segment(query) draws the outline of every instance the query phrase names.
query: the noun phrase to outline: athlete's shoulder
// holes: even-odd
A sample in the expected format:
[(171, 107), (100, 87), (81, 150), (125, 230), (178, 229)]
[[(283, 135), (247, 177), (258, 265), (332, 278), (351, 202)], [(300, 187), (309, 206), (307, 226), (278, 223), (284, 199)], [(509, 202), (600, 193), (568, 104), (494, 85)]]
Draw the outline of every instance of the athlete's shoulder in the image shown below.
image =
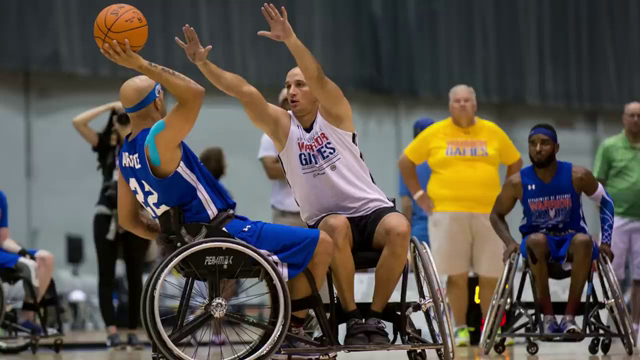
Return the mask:
[(476, 124), (481, 126), (482, 127), (495, 131), (503, 132), (502, 128), (497, 124), (494, 122), (490, 120), (478, 117), (476, 117)]
[(423, 130), (422, 133), (431, 133), (431, 134), (440, 132), (453, 126), (453, 123), (451, 117), (449, 117), (435, 122), (434, 123)]

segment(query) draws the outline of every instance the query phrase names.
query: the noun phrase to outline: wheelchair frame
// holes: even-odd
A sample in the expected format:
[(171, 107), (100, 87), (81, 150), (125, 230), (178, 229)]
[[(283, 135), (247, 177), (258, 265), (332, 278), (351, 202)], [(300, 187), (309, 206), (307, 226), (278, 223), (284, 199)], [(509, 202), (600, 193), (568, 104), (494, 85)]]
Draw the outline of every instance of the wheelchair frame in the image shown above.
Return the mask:
[[(329, 304), (323, 304), (313, 278), (307, 269), (303, 272), (309, 281), (313, 292), (315, 303), (312, 309), (321, 332), (320, 336), (313, 339), (304, 338), (287, 332), (273, 347), (277, 350), (283, 340), (296, 340), (311, 346), (308, 348), (282, 349), (282, 355), (303, 355), (308, 354), (310, 358), (318, 358), (317, 354), (329, 354), (340, 352), (394, 350), (405, 350), (410, 360), (426, 360), (426, 349), (433, 349), (437, 351), (440, 358), (449, 360), (454, 358), (454, 344), (447, 297), (443, 292), (429, 249), (413, 237), (410, 244), (411, 257), (404, 268), (401, 279), (401, 299), (399, 303), (389, 303), (383, 313), (383, 320), (393, 323), (393, 340), (391, 344), (381, 345), (351, 346), (341, 345), (337, 338), (339, 325), (345, 322), (333, 284), (331, 273), (327, 274), (327, 283), (329, 291)], [(154, 295), (151, 287), (161, 274), (161, 270), (169, 264), (170, 256), (157, 266), (148, 278), (143, 289), (141, 308), (144, 326), (152, 343), (152, 358), (185, 359), (184, 356), (168, 353), (156, 344), (150, 326), (150, 320), (154, 310), (150, 307)], [(423, 289), (418, 281), (420, 300), (416, 302), (407, 302), (406, 295), (410, 265), (414, 265), (416, 280), (420, 280), (419, 267), (424, 272), (427, 289)], [(415, 331), (410, 315), (422, 310), (433, 340), (440, 338), (441, 342), (428, 341)], [(212, 242), (241, 242), (234, 239), (229, 239), (229, 235), (221, 237), (204, 237), (205, 232), (208, 236), (211, 229), (205, 230), (206, 225), (198, 224), (202, 229), (194, 241), (186, 246), (179, 247), (175, 254), (199, 243)], [(377, 264), (379, 253), (368, 253), (362, 256), (354, 255), (357, 269), (369, 269)], [(185, 311), (182, 304), (185, 299), (185, 290), (193, 284), (185, 286), (178, 307), (178, 321), (180, 327), (185, 318)], [(270, 331), (268, 325), (249, 323), (255, 327)], [(290, 306), (284, 315), (287, 319), (287, 327), (291, 311)], [(357, 303), (359, 308), (369, 307), (371, 303)], [(431, 319), (429, 309), (434, 308), (435, 319)], [(260, 251), (243, 242), (243, 246), (251, 248), (257, 253)], [(394, 344), (399, 337), (402, 344)], [(233, 319), (242, 324), (243, 319)], [(236, 359), (244, 359), (239, 354)], [(435, 293), (438, 296), (427, 296)], [(408, 325), (414, 328), (407, 329)], [(415, 263), (419, 261), (420, 267)]]
[[(533, 356), (539, 351), (539, 345), (531, 339), (537, 339), (547, 342), (578, 342), (588, 338), (593, 338), (589, 346), (590, 353), (594, 355), (600, 350), (606, 355), (609, 351), (612, 338), (620, 338), (628, 354), (632, 355), (636, 337), (631, 325), (631, 321), (608, 257), (601, 255), (596, 262), (598, 277), (602, 290), (602, 302), (598, 298), (593, 285), (593, 275), (594, 271), (590, 271), (587, 286), (586, 301), (581, 303), (575, 316), (582, 316), (582, 333), (572, 334), (545, 334), (540, 305), (534, 301), (521, 301), (522, 295), (527, 278), (531, 284), (533, 297), (537, 298), (533, 274), (526, 260), (523, 258), (523, 269), (516, 297), (513, 296), (514, 281), (520, 254), (513, 254), (507, 263), (493, 295), (482, 333), (480, 342), (484, 349), (484, 353), (488, 354), (492, 348), (499, 354), (504, 353), (506, 338), (525, 338), (527, 342), (527, 352)], [(615, 327), (615, 331), (605, 324), (600, 315), (599, 310), (607, 310)], [(553, 302), (554, 314), (562, 314), (565, 309), (567, 302)], [(559, 274), (550, 273), (550, 279), (565, 279), (570, 272)], [(503, 316), (507, 316), (505, 324), (501, 325)], [(522, 319), (526, 320), (522, 323), (518, 323)], [(524, 333), (518, 332), (524, 329)], [(500, 327), (502, 331), (498, 334)]]
[[(42, 330), (42, 334), (38, 335), (33, 333), (29, 333), (28, 329), (21, 326), (15, 322), (9, 320), (6, 315), (6, 300), (2, 283), (13, 285), (21, 280), (27, 284), (24, 291), (29, 291), (32, 298), (37, 298), (35, 288), (29, 279), (25, 278), (16, 272), (15, 269), (0, 269), (0, 326), (10, 333), (16, 336), (0, 336), (0, 353), (9, 354), (15, 354), (20, 353), (30, 348), (33, 354), (37, 352), (40, 345), (40, 339), (55, 338), (52, 347), (55, 353), (60, 353), (63, 343), (64, 333), (61, 316), (61, 308), (59, 302), (54, 280), (52, 279), (42, 300), (38, 304), (28, 303), (24, 303), (23, 308), (35, 312), (38, 322), (41, 326)], [(48, 308), (52, 306), (55, 310), (55, 320), (57, 327), (54, 334), (49, 334), (48, 321)], [(26, 338), (25, 342), (21, 344), (13, 346), (9, 346), (3, 342), (7, 340), (19, 339), (20, 338)]]

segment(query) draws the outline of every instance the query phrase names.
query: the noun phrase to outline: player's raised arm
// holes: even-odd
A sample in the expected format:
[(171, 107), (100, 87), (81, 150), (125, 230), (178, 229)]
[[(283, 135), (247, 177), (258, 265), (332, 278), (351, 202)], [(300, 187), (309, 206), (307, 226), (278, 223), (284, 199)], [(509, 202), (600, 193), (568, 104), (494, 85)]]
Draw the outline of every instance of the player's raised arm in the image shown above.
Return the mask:
[(612, 260), (614, 255), (610, 249), (612, 238), (612, 234), (614, 222), (614, 204), (612, 199), (601, 184), (600, 184), (591, 171), (583, 167), (574, 165), (572, 171), (572, 176), (574, 180), (574, 186), (576, 190), (585, 194), (591, 200), (599, 206), (601, 231), (601, 243), (600, 250)]
[[(175, 71), (145, 60), (139, 55), (131, 50), (128, 40), (125, 40), (125, 49), (121, 48), (115, 40), (113, 44), (107, 44), (101, 51), (107, 58), (122, 66), (136, 70), (166, 88), (176, 99), (177, 103), (164, 118), (164, 126), (166, 131), (160, 131), (156, 137), (161, 159), (163, 155), (163, 148), (168, 148), (176, 149), (192, 128), (200, 111), (204, 95), (204, 88), (189, 78)], [(125, 103), (125, 97), (135, 99), (140, 98), (134, 94), (123, 94), (124, 88), (121, 92), (121, 99), (128, 113), (133, 111), (132, 107), (140, 106), (142, 108), (150, 104), (141, 104), (153, 94), (150, 93), (139, 102), (130, 104)], [(131, 86), (132, 91), (137, 91), (140, 86)]]
[(259, 31), (258, 35), (264, 36), (276, 41), (284, 42), (294, 57), (309, 87), (320, 103), (320, 111), (324, 118), (333, 125), (346, 131), (355, 132), (352, 117), (352, 113), (350, 105), (340, 88), (331, 80), (325, 75), (320, 65), (309, 50), (296, 36), (291, 26), (288, 21), (287, 13), (284, 7), (282, 7), (282, 14), (277, 10), (273, 4), (268, 5), (264, 4), (262, 12), (270, 27), (270, 31)]
[(496, 199), (490, 215), (490, 221), (493, 228), (496, 233), (506, 245), (506, 249), (503, 256), (503, 261), (506, 262), (511, 254), (517, 252), (519, 244), (514, 239), (510, 233), (508, 225), (505, 218), (514, 207), (517, 201), (522, 195), (522, 190), (520, 174), (516, 173), (507, 179), (500, 193)]
[(207, 56), (212, 47), (211, 44), (204, 49), (194, 29), (187, 25), (183, 28), (185, 43), (176, 37), (176, 41), (185, 51), (189, 60), (193, 62), (214, 86), (227, 94), (240, 100), (252, 122), (278, 144), (284, 145), (287, 137), (282, 135), (289, 133), (281, 131), (289, 128), (289, 115), (284, 109), (268, 103), (259, 91), (240, 76), (224, 70), (209, 61)]

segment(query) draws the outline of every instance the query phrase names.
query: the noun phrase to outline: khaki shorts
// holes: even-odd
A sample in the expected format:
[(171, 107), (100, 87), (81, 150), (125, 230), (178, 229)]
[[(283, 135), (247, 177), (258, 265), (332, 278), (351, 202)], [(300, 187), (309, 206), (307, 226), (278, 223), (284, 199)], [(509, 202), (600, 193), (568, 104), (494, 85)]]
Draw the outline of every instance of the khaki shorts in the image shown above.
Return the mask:
[(498, 278), (502, 275), (503, 267), (502, 255), (505, 249), (503, 243), (491, 226), (488, 214), (445, 212), (431, 214), (428, 224), (429, 236), (431, 243), (431, 248), (437, 270), (441, 276), (473, 272), (480, 276)]

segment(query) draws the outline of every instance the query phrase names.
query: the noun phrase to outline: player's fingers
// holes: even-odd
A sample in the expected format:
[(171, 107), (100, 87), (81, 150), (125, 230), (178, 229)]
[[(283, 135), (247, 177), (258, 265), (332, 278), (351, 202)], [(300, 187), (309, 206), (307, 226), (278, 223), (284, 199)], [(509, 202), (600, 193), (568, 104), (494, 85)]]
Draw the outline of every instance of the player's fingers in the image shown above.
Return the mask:
[(287, 12), (284, 6), (282, 6), (282, 11), (283, 17), (285, 22), (288, 22), (288, 19)]
[(279, 12), (273, 4), (270, 4), (270, 8), (274, 15), (274, 19), (278, 20), (282, 20), (282, 18)]
[(107, 53), (112, 60), (115, 59), (115, 55), (114, 51), (111, 46), (107, 43), (105, 43), (104, 46), (105, 53)]
[(212, 49), (212, 46), (210, 45), (208, 46), (204, 49), (204, 56), (206, 57), (211, 49)]
[(106, 50), (102, 49), (100, 49), (101, 53), (108, 59), (111, 61), (115, 62), (114, 60), (111, 56)]
[(273, 38), (272, 34), (270, 33), (272, 32), (264, 31), (259, 31), (258, 34), (260, 36), (268, 37), (269, 38)]
[(271, 26), (272, 20), (269, 14), (265, 8), (266, 7), (262, 7), (261, 10), (262, 13), (265, 18)]
[(125, 39), (125, 53), (128, 55), (132, 54), (133, 52), (131, 49), (130, 44), (128, 39)]
[(199, 42), (199, 39), (197, 34), (194, 28), (190, 28), (190, 35), (192, 40), (198, 42)]
[(277, 18), (276, 17), (272, 10), (269, 6), (269, 5), (265, 3), (264, 6), (264, 8), (268, 14), (271, 21), (273, 21)]
[(188, 45), (189, 41), (190, 43), (189, 38), (187, 31), (187, 27), (189, 26), (185, 25), (182, 29), (183, 29), (183, 33), (185, 40)]
[(119, 45), (117, 40), (113, 40), (113, 46), (115, 53), (119, 56), (121, 56), (125, 54)]
[(175, 40), (178, 45), (183, 49), (186, 49), (186, 44), (185, 44), (177, 37), (175, 37)]

